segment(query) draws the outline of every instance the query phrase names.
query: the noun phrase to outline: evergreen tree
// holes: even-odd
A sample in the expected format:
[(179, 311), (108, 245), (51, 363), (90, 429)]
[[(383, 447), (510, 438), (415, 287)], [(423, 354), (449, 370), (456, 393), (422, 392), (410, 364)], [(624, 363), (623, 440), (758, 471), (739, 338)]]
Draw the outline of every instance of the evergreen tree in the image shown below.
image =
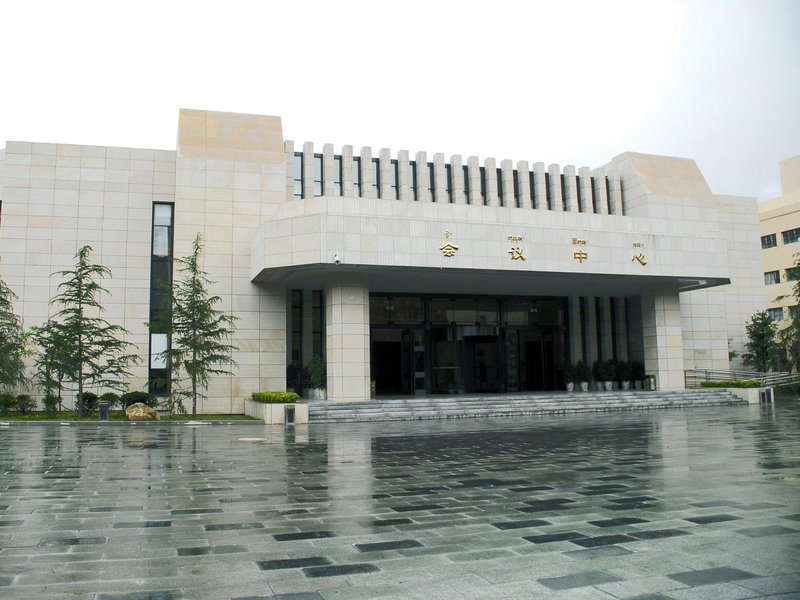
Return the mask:
[(25, 378), (25, 367), (23, 358), (25, 353), (25, 338), (22, 319), (14, 313), (13, 302), (17, 297), (4, 281), (0, 280), (0, 387), (7, 389), (13, 389), (23, 382)]
[[(797, 279), (792, 289), (791, 297), (795, 298), (796, 307), (793, 312), (790, 309), (790, 320), (787, 326), (782, 329), (778, 332), (778, 342), (780, 346), (785, 352), (790, 364), (790, 368), (800, 373), (800, 279)], [(794, 255), (794, 270), (800, 270), (800, 253)], [(779, 296), (775, 301), (780, 301), (786, 298), (786, 296)]]
[(211, 296), (207, 288), (215, 282), (208, 279), (207, 274), (201, 267), (202, 239), (199, 232), (194, 240), (192, 253), (189, 257), (175, 259), (180, 265), (181, 279), (168, 290), (169, 309), (162, 314), (160, 319), (151, 324), (151, 330), (169, 334), (171, 346), (166, 350), (173, 388), (171, 392), (178, 410), (185, 411), (181, 398), (190, 397), (192, 405), (192, 415), (197, 415), (197, 398), (204, 398), (211, 375), (232, 375), (229, 366), (235, 364), (230, 355), (237, 348), (226, 341), (234, 334), (236, 318), (215, 308), (221, 300), (219, 296)]
[(89, 245), (81, 247), (75, 256), (76, 264), (74, 269), (55, 273), (67, 279), (58, 285), (59, 292), (50, 303), (61, 307), (45, 330), (46, 335), (40, 338), (44, 343), (43, 352), (52, 362), (53, 373), (61, 373), (66, 380), (74, 382), (77, 386), (77, 416), (82, 419), (84, 406), (82, 400), (85, 388), (91, 385), (123, 390), (127, 385), (120, 379), (131, 375), (128, 368), (139, 360), (138, 356), (126, 353), (132, 345), (122, 338), (129, 333), (123, 327), (112, 324), (99, 316), (104, 311), (99, 298), (100, 294), (108, 291), (96, 280), (111, 276), (110, 270), (104, 266), (92, 263), (88, 257), (92, 249)]
[(746, 325), (748, 340), (745, 346), (745, 352), (742, 356), (743, 363), (761, 372), (766, 372), (775, 362), (777, 348), (775, 342), (777, 327), (767, 311), (762, 311), (754, 314)]
[(60, 404), (66, 375), (68, 357), (60, 323), (48, 319), (41, 327), (32, 327), (30, 334), (33, 342), (40, 350), (36, 355), (34, 376), (40, 388), (44, 391), (46, 396), (57, 396)]

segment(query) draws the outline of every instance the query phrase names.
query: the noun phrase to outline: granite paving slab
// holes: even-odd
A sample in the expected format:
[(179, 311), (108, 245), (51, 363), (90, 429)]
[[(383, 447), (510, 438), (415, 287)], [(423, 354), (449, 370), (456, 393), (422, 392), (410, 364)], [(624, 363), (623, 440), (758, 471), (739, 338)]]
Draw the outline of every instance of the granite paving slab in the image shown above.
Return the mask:
[(462, 598), (591, 599), (768, 598), (800, 597), (800, 406), (782, 404), (587, 415), (295, 426), (236, 425), (196, 426), (10, 425), (0, 435), (0, 597), (126, 600), (156, 597), (176, 599), (285, 598), (300, 600), (379, 598)]

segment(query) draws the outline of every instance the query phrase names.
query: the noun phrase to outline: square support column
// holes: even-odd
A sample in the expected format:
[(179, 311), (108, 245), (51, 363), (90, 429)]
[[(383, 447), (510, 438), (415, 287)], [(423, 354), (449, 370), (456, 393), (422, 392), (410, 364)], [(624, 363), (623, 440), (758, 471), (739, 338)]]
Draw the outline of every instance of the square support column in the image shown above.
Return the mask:
[(642, 296), (642, 320), (644, 353), (646, 374), (656, 375), (657, 387), (661, 390), (681, 390), (685, 388), (683, 349), (680, 302), (678, 293), (674, 290), (661, 292)]
[(286, 387), (287, 349), (287, 291), (285, 287), (279, 286), (265, 286), (260, 290), (259, 301), (259, 329), (260, 333), (259, 346), (259, 390), (285, 391)]
[(350, 402), (362, 402), (370, 400), (370, 351), (369, 292), (367, 282), (357, 277), (342, 276), (325, 288), (327, 387), (327, 397), (329, 402), (341, 403)]

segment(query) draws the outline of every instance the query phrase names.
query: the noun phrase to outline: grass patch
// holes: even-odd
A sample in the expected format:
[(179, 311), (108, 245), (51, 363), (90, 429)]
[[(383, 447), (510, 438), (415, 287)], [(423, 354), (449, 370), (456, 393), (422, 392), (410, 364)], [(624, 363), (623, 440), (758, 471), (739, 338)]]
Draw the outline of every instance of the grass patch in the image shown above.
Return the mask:
[[(0, 415), (0, 421), (41, 421), (64, 422), (99, 422), (99, 416), (97, 412), (84, 415), (83, 419), (78, 419), (75, 411), (62, 411), (54, 413), (47, 413), (42, 410), (25, 414), (13, 412)], [(189, 421), (193, 420), (214, 421), (259, 420), (243, 414), (199, 414), (195, 416), (188, 414), (178, 414), (176, 415), (161, 415), (160, 421)], [(124, 411), (109, 411), (109, 421), (127, 421)]]

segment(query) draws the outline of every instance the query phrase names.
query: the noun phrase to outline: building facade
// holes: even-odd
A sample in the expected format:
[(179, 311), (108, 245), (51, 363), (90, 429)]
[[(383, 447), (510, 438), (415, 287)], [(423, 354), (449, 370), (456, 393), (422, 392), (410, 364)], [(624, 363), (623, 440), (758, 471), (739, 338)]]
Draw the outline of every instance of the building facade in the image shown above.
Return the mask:
[(800, 251), (800, 155), (780, 162), (782, 190), (781, 196), (759, 203), (760, 228), (764, 270), (765, 299), (767, 310), (780, 329), (797, 315), (800, 309), (793, 294), (793, 288), (800, 278), (800, 270), (794, 267)]
[(328, 402), (368, 401), (373, 387), (377, 395), (503, 393), (562, 389), (561, 365), (580, 360), (642, 360), (660, 389), (683, 389), (685, 368), (729, 369), (729, 351), (744, 344), (744, 322), (764, 305), (756, 201), (750, 198), (713, 195), (693, 160), (628, 152), (595, 169), (436, 154), (312, 145), (285, 141), (280, 117), (180, 110), (177, 151), (9, 142), (0, 156), (0, 275), (21, 299), (15, 306), (28, 327), (42, 322), (54, 311), (48, 303), (60, 282), (51, 273), (72, 267), (76, 249), (89, 243), (97, 261), (113, 270), (104, 302), (107, 319), (124, 326), (144, 358), (130, 386), (140, 390), (167, 368), (157, 354), (169, 342), (164, 335), (149, 333), (146, 322), (163, 307), (162, 285), (173, 277), (172, 257), (188, 255), (198, 232), (204, 240), (203, 264), (225, 309), (238, 317), (234, 375), (213, 380), (201, 412), (242, 412), (243, 399), (255, 390), (283, 390), (316, 354), (326, 360)]

